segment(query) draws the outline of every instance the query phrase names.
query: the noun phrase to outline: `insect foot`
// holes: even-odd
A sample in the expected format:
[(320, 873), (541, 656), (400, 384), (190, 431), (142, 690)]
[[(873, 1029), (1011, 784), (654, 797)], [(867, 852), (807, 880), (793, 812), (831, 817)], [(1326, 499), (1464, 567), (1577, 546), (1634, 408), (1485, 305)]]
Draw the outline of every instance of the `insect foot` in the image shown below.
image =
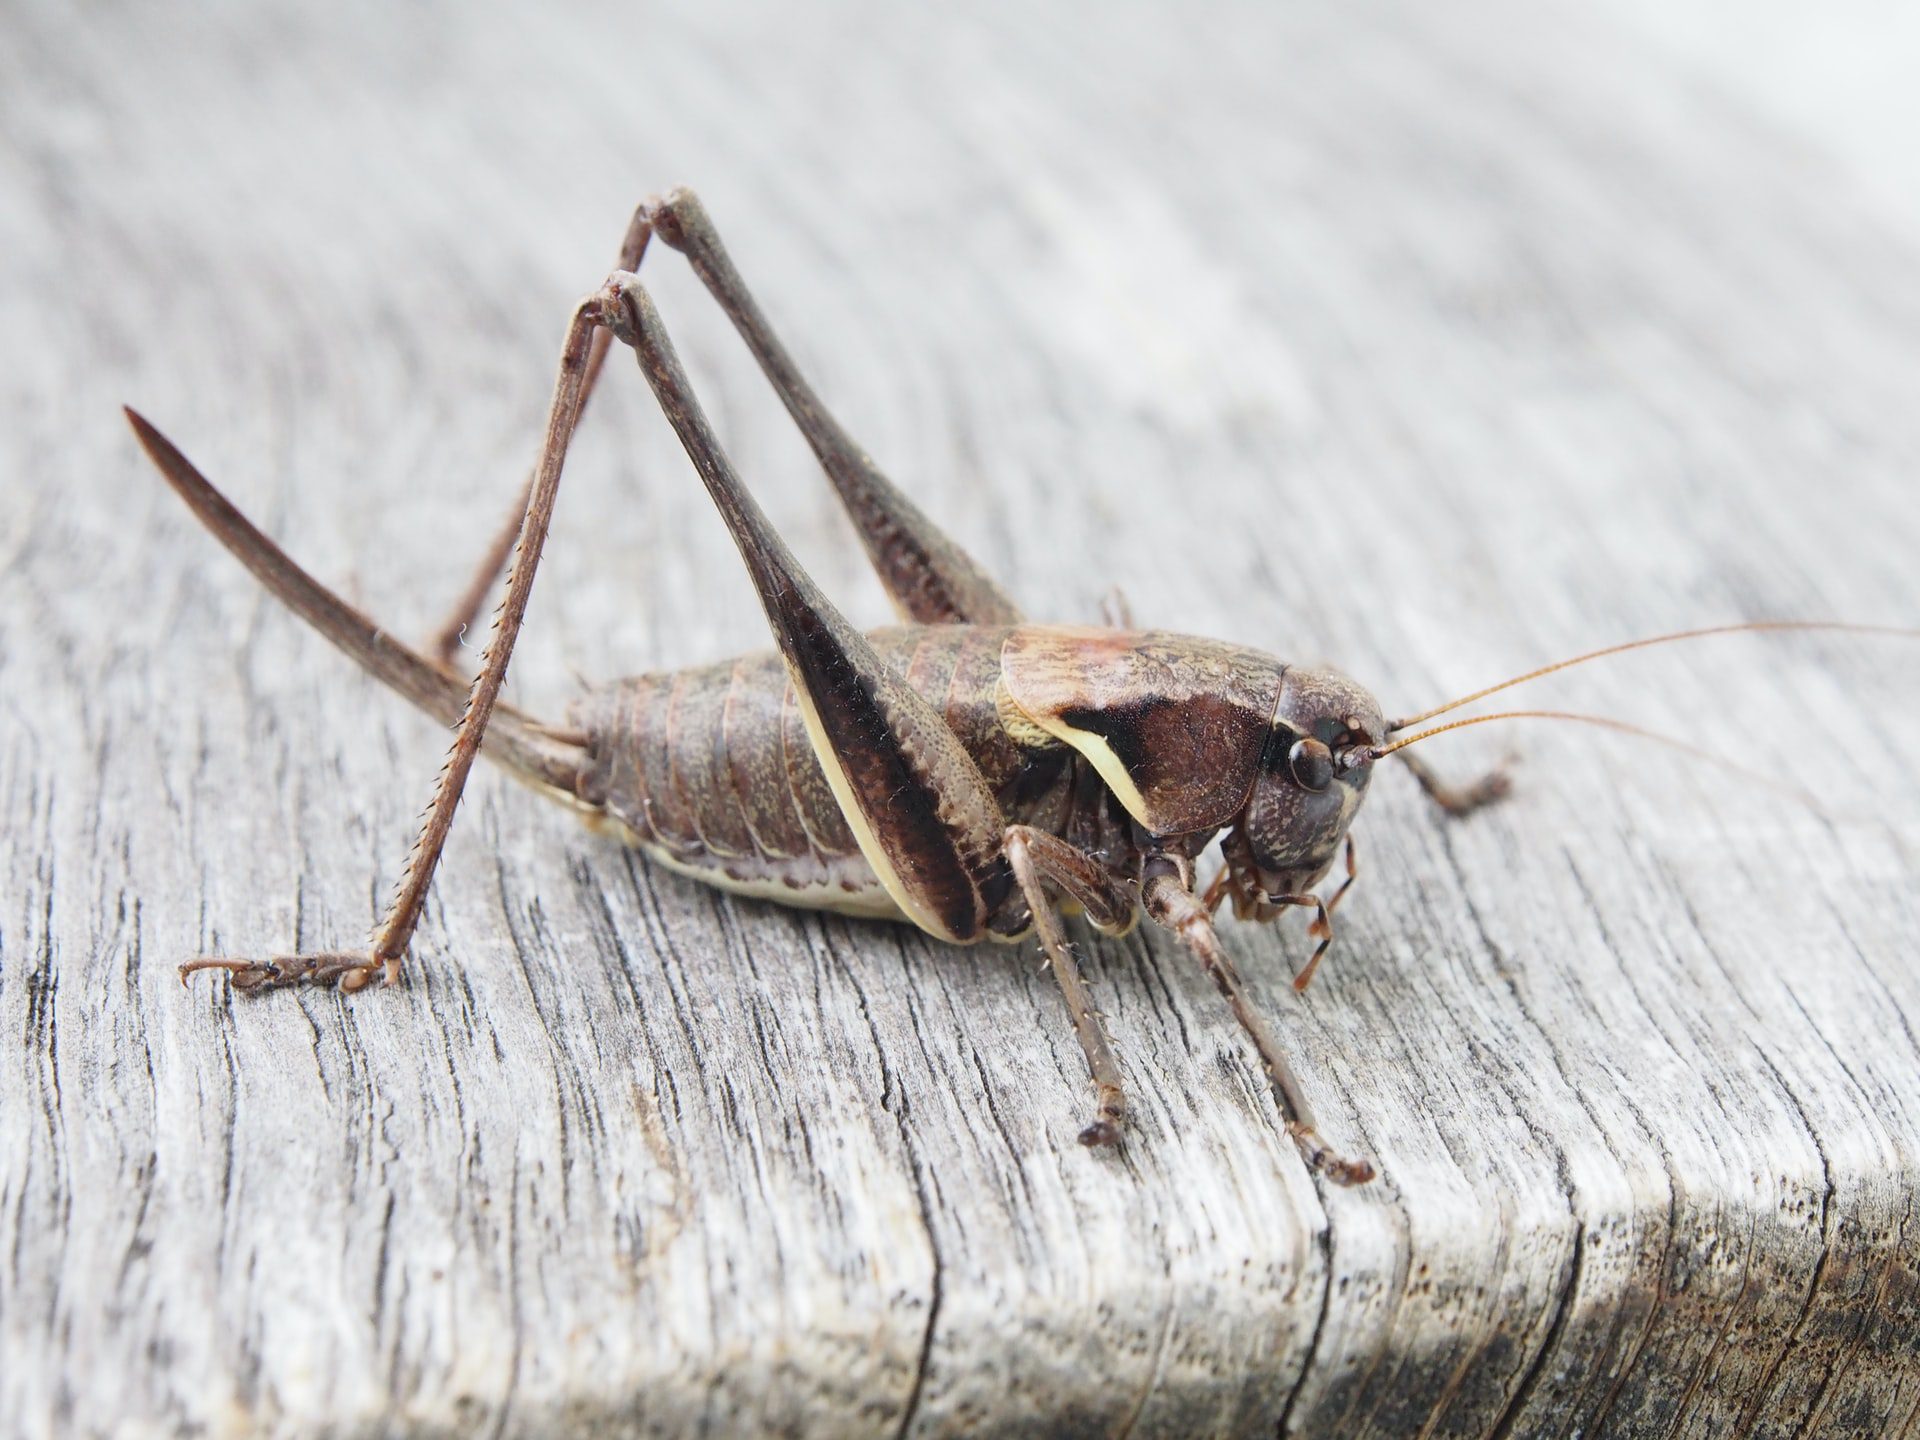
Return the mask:
[(261, 961), (202, 958), (178, 966), (183, 985), (194, 972), (211, 969), (226, 970), (233, 989), (248, 993), (300, 984), (333, 985), (349, 993), (365, 988), (382, 972), (384, 963), (365, 952), (334, 952), (292, 956), (278, 956)]
[(1088, 1124), (1077, 1136), (1079, 1143), (1090, 1148), (1116, 1145), (1120, 1141), (1126, 1114), (1126, 1104), (1123, 1092), (1116, 1085), (1101, 1085), (1096, 1119)]
[(1332, 1150), (1313, 1128), (1289, 1121), (1288, 1128), (1310, 1169), (1323, 1173), (1330, 1180), (1342, 1186), (1355, 1186), (1367, 1183), (1376, 1178), (1377, 1171), (1371, 1162), (1363, 1158), (1349, 1159)]

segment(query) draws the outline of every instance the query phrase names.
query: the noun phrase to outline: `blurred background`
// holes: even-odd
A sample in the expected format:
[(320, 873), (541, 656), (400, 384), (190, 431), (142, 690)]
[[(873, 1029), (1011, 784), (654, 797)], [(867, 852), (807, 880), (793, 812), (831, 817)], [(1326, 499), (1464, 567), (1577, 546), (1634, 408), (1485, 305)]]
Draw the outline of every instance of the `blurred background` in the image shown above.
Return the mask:
[[(1403, 665), (1415, 694), (1434, 691), (1417, 658), (1502, 628), (1497, 654), (1555, 653), (1527, 617), (1570, 618), (1630, 585), (1663, 620), (1830, 612), (1820, 570), (1842, 548), (1856, 567), (1899, 567), (1903, 540), (1847, 524), (1835, 497), (1871, 506), (1907, 483), (1839, 442), (1905, 404), (1910, 356), (1864, 365), (1884, 387), (1796, 384), (1823, 336), (1858, 351), (1880, 339), (1838, 332), (1850, 305), (1914, 313), (1912, 267), (1878, 262), (1920, 225), (1912, 75), (1920, 23), (1894, 5), (1490, 4), (1430, 13), (1411, 5), (973, 7), (936, 17), (872, 7), (207, 8), (12, 6), (4, 89), (9, 386), (35, 420), (17, 473), (125, 455), (107, 406), (136, 400), (258, 496), (325, 574), (354, 573), (421, 625), (483, 544), (531, 447), (564, 308), (602, 274), (633, 199), (676, 182), (700, 189), (756, 289), (857, 435), (918, 493), (968, 495), (954, 526), (1042, 612), (1086, 613), (1107, 583), (1125, 583), (1143, 615), (1256, 634), (1293, 654), (1317, 645), (1372, 674)], [(536, 598), (589, 591), (580, 634), (560, 601), (518, 676), (685, 660), (705, 636), (660, 632), (629, 571), (644, 551), (652, 585), (705, 588), (733, 638), (757, 625), (746, 590), (647, 547), (659, 532), (718, 535), (696, 486), (657, 479), (658, 431), (616, 380), (559, 516), (566, 575)], [(650, 275), (749, 473), (780, 477), (775, 514), (855, 613), (880, 605), (799, 445), (678, 265)], [(1725, 364), (1725, 383), (1778, 394), (1768, 474), (1716, 451), (1717, 428), (1679, 371)], [(1171, 510), (1256, 528), (1266, 542), (1206, 575), (1168, 573), (1154, 546)], [(136, 569), (168, 500), (134, 474), (112, 482), (111, 522), (72, 551)], [(15, 483), (10, 543), (76, 542), (88, 508)], [(1710, 552), (1732, 513), (1808, 536), (1802, 565)], [(1428, 482), (1384, 508), (1375, 468), (1426, 471)], [(1526, 508), (1546, 485), (1567, 524), (1543, 529)], [(1641, 523), (1703, 544), (1634, 545)], [(1560, 465), (1608, 425), (1599, 463)], [(1831, 253), (1836, 273), (1807, 282), (1806, 253)]]

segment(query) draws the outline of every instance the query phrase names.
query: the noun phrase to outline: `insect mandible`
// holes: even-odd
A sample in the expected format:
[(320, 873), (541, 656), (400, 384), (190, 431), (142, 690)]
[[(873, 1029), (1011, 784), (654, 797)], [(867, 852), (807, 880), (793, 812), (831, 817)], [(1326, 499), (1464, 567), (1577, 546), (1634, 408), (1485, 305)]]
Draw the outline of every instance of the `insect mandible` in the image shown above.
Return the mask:
[[(143, 447), (198, 517), (276, 596), (379, 679), (456, 733), (394, 900), (367, 951), (191, 961), (180, 972), (219, 968), (243, 991), (310, 982), (353, 990), (398, 979), (472, 762), (481, 751), (676, 872), (783, 903), (905, 921), (954, 944), (1039, 936), (1095, 1083), (1094, 1116), (1078, 1137), (1089, 1146), (1118, 1141), (1128, 1109), (1119, 1068), (1067, 941), (1059, 913), (1071, 906), (1103, 934), (1124, 934), (1143, 914), (1175, 934), (1205, 970), (1256, 1047), (1305, 1163), (1342, 1185), (1372, 1179), (1372, 1163), (1337, 1151), (1320, 1136), (1307, 1096), (1217, 936), (1212, 916), (1227, 899), (1240, 918), (1262, 922), (1304, 906), (1316, 945), (1293, 982), (1304, 989), (1332, 938), (1332, 917), (1356, 875), (1350, 828), (1379, 759), (1398, 753), (1438, 805), (1459, 816), (1506, 792), (1499, 771), (1458, 789), (1444, 785), (1403, 748), (1433, 733), (1497, 715), (1414, 731), (1410, 727), (1508, 686), (1618, 650), (1733, 629), (1884, 628), (1776, 621), (1654, 637), (1568, 659), (1411, 717), (1389, 720), (1370, 692), (1333, 669), (1293, 665), (1241, 646), (1160, 631), (1030, 624), (993, 580), (888, 480), (819, 402), (744, 285), (697, 198), (683, 188), (638, 207), (609, 281), (572, 311), (540, 456), (511, 518), (428, 656), (406, 646), (295, 565), (138, 413), (126, 412)], [(589, 688), (565, 725), (547, 725), (498, 698), (545, 543), (568, 443), (613, 339), (628, 345), (738, 545), (778, 645), (775, 653)], [(863, 634), (823, 595), (775, 532), (717, 442), (637, 272), (654, 240), (679, 250), (737, 329), (831, 480), (904, 623)], [(510, 571), (477, 674), (469, 682), (455, 671), (460, 636), (505, 566)], [(1203, 888), (1195, 864), (1216, 838), (1225, 864)], [(1338, 863), (1345, 873), (1330, 898), (1315, 892)]]

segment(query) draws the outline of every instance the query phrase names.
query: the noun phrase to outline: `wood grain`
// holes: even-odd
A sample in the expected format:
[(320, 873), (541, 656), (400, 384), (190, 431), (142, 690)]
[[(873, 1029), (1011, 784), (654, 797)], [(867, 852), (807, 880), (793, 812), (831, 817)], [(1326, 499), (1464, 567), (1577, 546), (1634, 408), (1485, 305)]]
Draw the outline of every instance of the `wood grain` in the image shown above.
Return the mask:
[[(1456, 773), (1518, 749), (1518, 798), (1462, 825), (1441, 824), (1402, 777), (1384, 776), (1359, 829), (1363, 875), (1321, 979), (1292, 999), (1301, 923), (1227, 932), (1332, 1135), (1377, 1158), (1381, 1182), (1342, 1193), (1304, 1174), (1231, 1018), (1177, 947), (1152, 934), (1085, 946), (1139, 1117), (1121, 1154), (1083, 1151), (1085, 1072), (1051, 981), (1025, 951), (954, 951), (903, 929), (736, 902), (649, 867), (488, 772), (469, 791), (401, 992), (238, 999), (173, 977), (194, 954), (359, 944), (393, 882), (446, 737), (351, 672), (197, 533), (136, 452), (116, 406), (138, 403), (293, 552), (404, 634), (424, 635), (462, 583), (529, 460), (568, 303), (598, 282), (635, 198), (692, 182), (810, 375), (854, 434), (1038, 616), (1084, 620), (1118, 581), (1140, 620), (1334, 661), (1408, 708), (1588, 646), (1679, 625), (1787, 615), (1916, 623), (1920, 229), (1759, 100), (1590, 9), (1369, 0), (1321, 7), (581, 7), (556, 20), (489, 6), (9, 9), (0, 59), (0, 1179), (0, 1428), (23, 1434), (1920, 1435), (1920, 908), (1919, 653), (1892, 641), (1731, 638), (1566, 675), (1536, 697), (1676, 731), (1817, 796), (1818, 809), (1659, 749), (1568, 727), (1489, 728), (1426, 747)], [(509, 693), (557, 714), (575, 679), (701, 662), (766, 644), (749, 587), (683, 458), (624, 362), (586, 420)], [(885, 611), (827, 488), (697, 285), (670, 255), (648, 260), (656, 295), (735, 458), (827, 592), (872, 622)]]

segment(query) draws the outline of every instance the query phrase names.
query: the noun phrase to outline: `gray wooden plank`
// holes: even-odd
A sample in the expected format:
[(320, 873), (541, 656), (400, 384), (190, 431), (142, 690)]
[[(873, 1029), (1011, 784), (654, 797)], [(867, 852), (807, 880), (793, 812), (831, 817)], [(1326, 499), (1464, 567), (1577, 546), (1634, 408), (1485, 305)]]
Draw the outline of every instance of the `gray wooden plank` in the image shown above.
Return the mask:
[[(1301, 1171), (1244, 1047), (1201, 976), (1155, 936), (1087, 946), (1140, 1118), (1124, 1154), (1082, 1152), (1084, 1068), (1047, 977), (1021, 951), (952, 951), (904, 930), (735, 902), (655, 871), (488, 773), (470, 790), (402, 993), (239, 1000), (174, 984), (173, 963), (205, 950), (355, 943), (385, 899), (443, 742), (261, 598), (143, 469), (114, 407), (138, 402), (304, 560), (407, 634), (457, 590), (531, 451), (566, 304), (598, 279), (636, 196), (691, 181), (821, 389), (870, 448), (1041, 616), (1084, 618), (1117, 580), (1143, 619), (1342, 663), (1398, 708), (1616, 637), (1772, 614), (1913, 622), (1920, 270), (1914, 229), (1790, 119), (1603, 16), (1489, 0), (1437, 14), (1387, 1), (1344, 8), (658, 11), (593, 6), (537, 23), (500, 7), (239, 8), (212, 16), (16, 7), (0, 55), (0, 475), (0, 1030), (0, 1408), (25, 1433), (1027, 1433), (1448, 1435), (1915, 1434), (1920, 1251), (1912, 1216), (1920, 1102), (1914, 653), (1872, 640), (1724, 640), (1569, 675), (1539, 697), (1675, 730), (1817, 792), (1820, 813), (1661, 751), (1569, 728), (1487, 729), (1429, 749), (1453, 770), (1520, 749), (1520, 798), (1452, 827), (1387, 775), (1359, 832), (1365, 872), (1324, 975), (1297, 1004), (1284, 981), (1300, 930), (1229, 932), (1328, 1125), (1379, 1159), (1380, 1184), (1329, 1192)], [(592, 675), (701, 661), (765, 643), (750, 591), (672, 440), (622, 365), (581, 435), (511, 692), (546, 714)], [(651, 278), (733, 451), (816, 576), (857, 615), (884, 612), (824, 484), (697, 286), (667, 262)]]

